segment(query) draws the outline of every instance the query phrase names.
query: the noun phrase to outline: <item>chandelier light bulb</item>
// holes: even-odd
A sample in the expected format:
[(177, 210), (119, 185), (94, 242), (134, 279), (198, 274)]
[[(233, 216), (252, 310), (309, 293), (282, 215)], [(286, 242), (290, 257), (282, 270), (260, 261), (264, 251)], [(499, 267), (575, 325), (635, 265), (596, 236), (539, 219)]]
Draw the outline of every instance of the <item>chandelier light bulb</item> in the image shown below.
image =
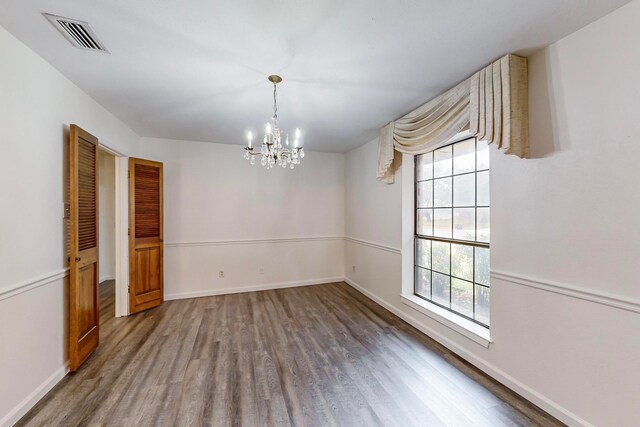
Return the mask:
[(266, 132), (267, 134), (271, 134), (271, 125), (272, 124), (268, 123), (266, 125)]
[(295, 134), (296, 139), (299, 139), (301, 134), (300, 131), (300, 130), (301, 129), (297, 128), (296, 127)]
[(251, 131), (249, 131), (248, 134), (248, 148), (252, 148), (252, 138), (253, 136)]

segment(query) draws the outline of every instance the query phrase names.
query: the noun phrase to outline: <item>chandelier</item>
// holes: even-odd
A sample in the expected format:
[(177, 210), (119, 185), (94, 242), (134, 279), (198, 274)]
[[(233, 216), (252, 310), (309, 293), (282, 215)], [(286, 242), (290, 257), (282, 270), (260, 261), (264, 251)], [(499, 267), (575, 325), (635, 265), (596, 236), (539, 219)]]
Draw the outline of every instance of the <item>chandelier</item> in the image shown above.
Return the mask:
[[(266, 126), (262, 144), (259, 152), (255, 151), (252, 145), (252, 140), (253, 136), (251, 132), (248, 133), (248, 144), (244, 149), (243, 157), (251, 162), (249, 164), (255, 164), (255, 157), (260, 156), (260, 163), (268, 169), (278, 166), (286, 168), (288, 164), (291, 169), (294, 169), (295, 165), (300, 164), (303, 157), (304, 159), (304, 151), (300, 144), (300, 130), (296, 128), (292, 147), (290, 147), (288, 134), (281, 131), (278, 126), (277, 107), (277, 84), (281, 82), (282, 78), (276, 75), (272, 75), (267, 78), (274, 85), (273, 94), (274, 103), (273, 112), (273, 116), (270, 121)], [(282, 144), (282, 138), (284, 134), (285, 139), (284, 146)]]

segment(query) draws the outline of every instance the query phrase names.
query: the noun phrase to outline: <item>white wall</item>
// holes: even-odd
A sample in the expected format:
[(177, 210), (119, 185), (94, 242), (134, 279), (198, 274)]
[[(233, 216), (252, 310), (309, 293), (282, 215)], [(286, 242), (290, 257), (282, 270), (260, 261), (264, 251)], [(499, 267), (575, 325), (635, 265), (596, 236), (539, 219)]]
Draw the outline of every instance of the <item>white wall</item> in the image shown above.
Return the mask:
[(115, 238), (116, 234), (115, 223), (115, 157), (101, 150), (99, 152), (99, 214), (100, 218), (99, 243), (99, 274), (100, 282), (107, 280), (111, 280), (115, 278)]
[[(486, 349), (401, 302), (401, 254), (348, 240), (345, 245), (345, 271), (351, 282), (464, 357), (571, 425), (632, 426), (640, 421), (640, 289), (638, 282), (640, 194), (637, 190), (640, 124), (637, 117), (640, 106), (640, 56), (628, 49), (640, 36), (640, 1), (637, 0), (530, 57), (530, 131), (533, 159), (522, 160), (491, 150), (492, 257), (491, 347)], [(375, 182), (376, 140), (346, 155), (346, 236), (401, 247), (400, 221), (401, 175), (391, 187)]]
[[(346, 157), (345, 178), (345, 228), (347, 237), (353, 237), (397, 248), (401, 248), (401, 194), (399, 190), (399, 185), (379, 185), (375, 179), (376, 171), (374, 167), (377, 163), (378, 147), (377, 140), (349, 152)], [(396, 181), (400, 181), (401, 171), (397, 170)], [(397, 168), (401, 155), (393, 164)]]
[[(343, 277), (344, 191), (344, 155), (308, 152), (302, 166), (292, 170), (273, 169), (269, 170), (259, 165), (251, 166), (242, 157), (242, 146), (142, 138), (140, 148), (142, 157), (164, 163), (165, 289), (166, 299), (250, 290), (258, 288), (324, 282)], [(219, 278), (219, 270), (224, 270), (225, 278)]]
[(14, 421), (64, 375), (66, 359), (67, 268), (62, 213), (68, 124), (76, 123), (122, 153), (165, 162), (165, 276), (167, 297), (174, 298), (332, 280), (344, 276), (377, 300), (517, 391), (571, 424), (631, 426), (640, 416), (636, 400), (640, 392), (639, 288), (637, 279), (639, 194), (634, 188), (640, 146), (631, 139), (640, 133), (636, 116), (640, 108), (640, 58), (630, 48), (639, 37), (640, 1), (636, 1), (530, 57), (531, 139), (535, 159), (523, 161), (492, 151), (492, 345), (486, 349), (401, 303), (401, 173), (394, 185), (386, 186), (375, 181), (376, 140), (345, 155), (309, 152), (302, 167), (292, 172), (251, 167), (242, 159), (240, 146), (146, 139), (138, 147), (136, 134), (0, 27), (0, 195), (0, 274), (0, 425)]
[(0, 425), (13, 421), (64, 374), (67, 359), (66, 346), (67, 322), (66, 318), (67, 296), (65, 234), (63, 219), (63, 208), (66, 170), (63, 163), (67, 155), (68, 125), (74, 122), (96, 136), (113, 148), (126, 154), (136, 154), (138, 136), (33, 52), (0, 27), (0, 160), (0, 270)]

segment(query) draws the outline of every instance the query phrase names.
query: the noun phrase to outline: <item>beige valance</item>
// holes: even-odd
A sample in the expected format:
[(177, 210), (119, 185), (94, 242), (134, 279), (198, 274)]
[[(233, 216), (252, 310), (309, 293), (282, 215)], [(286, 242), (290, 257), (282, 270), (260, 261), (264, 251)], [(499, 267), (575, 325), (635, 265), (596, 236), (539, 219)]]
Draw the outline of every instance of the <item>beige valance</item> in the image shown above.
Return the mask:
[(428, 151), (449, 140), (458, 133), (467, 128), (478, 138), (495, 144), (507, 154), (514, 154), (522, 158), (529, 157), (528, 132), (528, 110), (527, 59), (513, 55), (507, 55), (486, 67), (448, 91), (408, 114), (382, 128), (380, 132), (377, 179), (387, 183), (393, 183), (394, 179), (393, 167), (394, 151), (413, 154), (420, 154)]

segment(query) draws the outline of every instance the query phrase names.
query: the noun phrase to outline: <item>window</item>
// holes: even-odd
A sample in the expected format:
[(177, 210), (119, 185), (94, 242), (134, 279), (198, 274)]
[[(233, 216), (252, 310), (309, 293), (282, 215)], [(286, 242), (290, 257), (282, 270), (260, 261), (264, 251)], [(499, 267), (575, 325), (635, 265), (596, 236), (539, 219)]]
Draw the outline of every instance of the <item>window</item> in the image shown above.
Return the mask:
[(414, 293), (418, 296), (484, 326), (489, 327), (490, 284), (489, 279), (490, 206), (489, 199), (489, 148), (486, 142), (470, 138), (415, 157), (415, 228)]

